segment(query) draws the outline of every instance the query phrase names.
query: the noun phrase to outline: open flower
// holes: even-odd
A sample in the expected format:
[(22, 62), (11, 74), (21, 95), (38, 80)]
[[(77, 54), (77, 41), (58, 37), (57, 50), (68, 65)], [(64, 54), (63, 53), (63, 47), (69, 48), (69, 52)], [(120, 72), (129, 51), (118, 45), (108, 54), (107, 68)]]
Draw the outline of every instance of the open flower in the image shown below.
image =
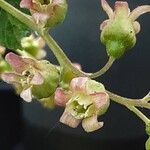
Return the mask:
[(55, 93), (55, 103), (60, 106), (64, 106), (66, 107), (64, 112), (59, 121), (69, 126), (74, 128), (78, 126), (80, 122), (82, 122), (82, 126), (86, 132), (91, 132), (96, 130), (102, 127), (103, 126), (103, 122), (98, 122), (97, 117), (102, 114), (105, 113), (109, 105), (109, 99), (108, 95), (105, 91), (105, 89), (103, 85), (102, 84), (90, 79), (86, 77), (79, 77), (72, 79), (72, 80), (70, 84), (70, 89), (69, 91), (65, 91), (62, 89), (58, 88)]
[(109, 55), (115, 58), (119, 58), (124, 54), (126, 50), (130, 49), (135, 45), (136, 41), (136, 34), (139, 33), (140, 29), (140, 25), (136, 20), (138, 17), (145, 13), (150, 12), (150, 5), (146, 5), (140, 6), (135, 9), (131, 12), (130, 11), (129, 7), (127, 2), (123, 1), (116, 1), (115, 5), (114, 10), (110, 7), (106, 0), (101, 0), (102, 7), (104, 10), (108, 15), (109, 19), (104, 21), (101, 25), (100, 28), (102, 31), (101, 36), (101, 40), (104, 45), (106, 45), (106, 47), (108, 55)]
[(58, 24), (62, 22), (65, 18), (67, 10), (67, 5), (66, 0), (21, 0), (20, 5), (21, 8), (25, 8), (29, 9), (33, 17), (33, 18), (37, 24), (40, 24), (47, 27), (53, 27)]
[(23, 58), (13, 53), (8, 53), (5, 58), (6, 60), (11, 66), (13, 70), (13, 72), (5, 73), (1, 75), (2, 79), (6, 82), (12, 84), (16, 87), (17, 91), (24, 100), (30, 103), (33, 97), (39, 99), (46, 98), (52, 95), (54, 92), (58, 84), (59, 80), (59, 74), (55, 66), (51, 65), (49, 62), (42, 60), (44, 61), (39, 61), (28, 58)]

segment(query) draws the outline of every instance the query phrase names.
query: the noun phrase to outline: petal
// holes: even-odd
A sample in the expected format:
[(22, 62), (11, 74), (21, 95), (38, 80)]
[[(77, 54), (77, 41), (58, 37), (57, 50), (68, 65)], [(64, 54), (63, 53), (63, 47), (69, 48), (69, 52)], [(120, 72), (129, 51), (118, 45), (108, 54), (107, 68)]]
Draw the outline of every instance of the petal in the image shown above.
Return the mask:
[(44, 83), (44, 79), (42, 75), (38, 72), (36, 73), (35, 74), (30, 82), (30, 84), (36, 85), (40, 85)]
[(79, 124), (81, 121), (81, 120), (74, 118), (69, 112), (65, 110), (63, 114), (60, 119), (60, 122), (73, 128), (76, 128)]
[(38, 37), (35, 41), (37, 42), (40, 49), (43, 49), (44, 48), (46, 44), (44, 40), (42, 39), (44, 38)]
[(89, 95), (93, 98), (91, 99), (93, 100), (95, 104), (98, 109), (106, 105), (108, 105), (106, 104), (110, 101), (108, 101), (109, 97), (107, 93), (97, 93)]
[(78, 70), (82, 70), (82, 68), (80, 64), (78, 63), (73, 63), (73, 66), (77, 68)]
[(29, 87), (29, 88), (22, 91), (20, 95), (21, 98), (27, 102), (31, 102), (32, 100), (32, 96), (31, 87)]
[(103, 30), (106, 25), (108, 24), (109, 20), (105, 20), (105, 21), (101, 23), (100, 28), (100, 30)]
[(15, 71), (18, 73), (22, 73), (27, 67), (29, 65), (25, 62), (24, 62), (23, 58), (22, 58), (19, 56), (11, 52), (7, 54), (5, 58), (6, 60), (11, 66), (14, 70)]
[(101, 128), (102, 128), (104, 123), (102, 122), (98, 122), (97, 117), (97, 115), (94, 115), (94, 116), (87, 118), (85, 118), (82, 122), (82, 126), (86, 132), (92, 132)]
[(131, 13), (129, 17), (132, 21), (134, 21), (143, 14), (146, 13), (150, 12), (150, 5), (142, 5), (144, 6), (140, 6), (134, 9)]
[(74, 91), (85, 91), (86, 83), (86, 82), (90, 79), (86, 77), (79, 77), (72, 79), (72, 80), (70, 84), (71, 89)]
[(19, 83), (20, 82), (21, 76), (14, 73), (5, 73), (1, 75), (2, 80), (10, 84), (15, 83)]
[(50, 17), (45, 13), (41, 13), (37, 12), (32, 15), (36, 23), (37, 24), (41, 24), (39, 23), (43, 24), (47, 22), (47, 19)]
[(139, 23), (140, 22), (135, 21), (133, 24), (134, 28), (136, 34), (140, 32), (141, 27)]
[(110, 19), (111, 18), (112, 18), (114, 14), (112, 9), (109, 5), (106, 0), (101, 0), (101, 4), (104, 11), (106, 12)]
[(65, 3), (64, 2), (64, 0), (53, 0), (53, 5), (57, 5)]
[(115, 12), (114, 10), (115, 15), (118, 15), (122, 17), (128, 17), (130, 14), (130, 10), (127, 2), (123, 1), (116, 1), (115, 4)]
[(31, 9), (33, 6), (32, 0), (21, 0), (20, 5), (21, 8), (24, 8)]
[(94, 80), (88, 80), (86, 84), (86, 92), (89, 94), (99, 93), (104, 92), (105, 94), (105, 88), (103, 84), (98, 82)]
[(65, 91), (63, 89), (59, 88), (57, 88), (55, 92), (55, 95), (54, 100), (56, 105), (61, 106), (65, 106), (68, 100), (67, 97), (67, 93), (65, 93)]

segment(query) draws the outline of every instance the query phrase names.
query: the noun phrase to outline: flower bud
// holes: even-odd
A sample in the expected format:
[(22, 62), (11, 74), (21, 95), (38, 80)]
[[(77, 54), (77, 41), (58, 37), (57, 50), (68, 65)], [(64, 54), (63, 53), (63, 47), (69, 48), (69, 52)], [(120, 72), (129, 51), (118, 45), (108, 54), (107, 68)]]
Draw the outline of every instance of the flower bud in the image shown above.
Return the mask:
[(37, 59), (41, 59), (45, 57), (46, 55), (46, 51), (44, 50), (45, 44), (44, 40), (40, 37), (35, 38), (34, 35), (30, 35), (32, 36), (22, 38), (21, 41), (21, 45), (24, 51), (28, 53), (26, 54), (28, 54)]
[(101, 0), (102, 6), (104, 10), (105, 10), (109, 17), (109, 19), (103, 22), (100, 27), (102, 31), (101, 34), (101, 38), (100, 36), (101, 41), (106, 47), (107, 52), (109, 56), (111, 56), (115, 58), (120, 58), (125, 52), (133, 47), (136, 43), (136, 35), (140, 30), (140, 24), (136, 21), (135, 20), (142, 14), (148, 12), (150, 12), (150, 6), (141, 6), (137, 8), (131, 12), (128, 6), (128, 3), (123, 1), (118, 1), (115, 3), (115, 7), (114, 12), (112, 9), (105, 0)]
[(63, 22), (65, 18), (67, 11), (67, 5), (66, 0), (49, 0), (45, 1), (41, 0), (22, 0), (20, 4), (20, 7), (29, 9), (32, 15), (32, 16), (36, 23), (41, 25), (42, 26), (52, 28), (56, 26), (58, 24)]

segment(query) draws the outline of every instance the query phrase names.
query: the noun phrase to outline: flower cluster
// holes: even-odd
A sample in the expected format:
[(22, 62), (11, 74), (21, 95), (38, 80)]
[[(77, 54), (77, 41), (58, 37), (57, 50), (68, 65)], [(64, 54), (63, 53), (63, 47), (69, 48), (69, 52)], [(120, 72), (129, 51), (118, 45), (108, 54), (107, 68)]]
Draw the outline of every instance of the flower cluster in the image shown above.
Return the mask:
[[(73, 128), (76, 128), (81, 122), (83, 129), (87, 132), (92, 132), (101, 128), (102, 128), (104, 123), (98, 121), (98, 117), (104, 114), (107, 110), (109, 108), (110, 102), (109, 98), (123, 105), (133, 112), (146, 123), (146, 131), (149, 137), (146, 143), (146, 150), (150, 150), (150, 120), (141, 112), (136, 107), (138, 106), (150, 109), (150, 96), (149, 94), (142, 99), (135, 101), (135, 99), (130, 99), (122, 97), (105, 90), (105, 88), (103, 84), (89, 78), (98, 77), (108, 70), (114, 61), (124, 55), (125, 52), (133, 47), (136, 43), (136, 36), (140, 31), (140, 24), (136, 21), (138, 17), (145, 13), (150, 12), (150, 5), (139, 6), (131, 12), (127, 2), (123, 1), (116, 1), (114, 10), (110, 7), (106, 0), (101, 0), (102, 7), (107, 14), (109, 18), (100, 25), (100, 29), (102, 30), (100, 38), (101, 42), (106, 46), (107, 53), (110, 58), (106, 65), (99, 71), (95, 73), (86, 73), (81, 70), (81, 66), (78, 64), (72, 64), (63, 51), (52, 38), (48, 34), (49, 29), (64, 21), (67, 11), (67, 4), (66, 0), (21, 0), (20, 7), (29, 9), (32, 17), (22, 13), (12, 7), (4, 1), (0, 1), (0, 5), (5, 11), (10, 12), (19, 20), (39, 34), (42, 38), (38, 37), (36, 38), (32, 35), (21, 39), (22, 50), (15, 51), (22, 56), (20, 56), (11, 52), (6, 55), (5, 60), (2, 56), (5, 52), (4, 48), (0, 46), (0, 76), (2, 80), (10, 84), (14, 85), (18, 94), (20, 94), (20, 97), (27, 102), (31, 102), (34, 97), (38, 101), (45, 107), (52, 108), (56, 105), (66, 108), (65, 109), (60, 119), (60, 122)], [(45, 40), (51, 49), (60, 63), (60, 66), (53, 65), (48, 61), (42, 59), (46, 54), (44, 50)], [(13, 9), (13, 11), (9, 10)]]
[[(2, 73), (1, 78), (6, 82), (14, 85), (17, 91), (21, 98), (28, 102), (32, 102), (32, 98), (36, 98), (44, 106), (49, 108), (53, 107), (53, 100), (57, 106), (65, 107), (65, 111), (59, 121), (71, 127), (76, 128), (81, 121), (83, 127), (86, 132), (91, 132), (97, 130), (103, 126), (103, 122), (98, 122), (97, 117), (102, 114), (106, 112), (106, 111), (109, 106), (109, 99), (108, 95), (105, 90), (104, 86), (102, 84), (90, 79), (86, 77), (77, 77), (73, 78), (69, 84), (67, 89), (63, 89), (64, 86), (60, 87), (62, 80), (61, 82), (60, 75), (61, 77), (60, 69), (57, 67), (44, 60), (39, 61), (34, 59), (28, 58), (24, 58), (13, 53), (8, 53), (5, 58), (12, 68), (12, 72)], [(74, 65), (80, 69), (79, 63)], [(70, 77), (69, 80), (70, 82)]]

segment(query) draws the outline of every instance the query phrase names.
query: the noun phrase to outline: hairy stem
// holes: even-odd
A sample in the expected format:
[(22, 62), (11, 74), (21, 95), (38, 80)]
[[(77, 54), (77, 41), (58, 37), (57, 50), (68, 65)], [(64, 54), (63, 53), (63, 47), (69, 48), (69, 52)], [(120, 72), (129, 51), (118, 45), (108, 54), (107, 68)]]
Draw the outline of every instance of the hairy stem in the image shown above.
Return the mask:
[(89, 77), (92, 78), (96, 78), (102, 75), (109, 70), (109, 69), (113, 64), (115, 60), (113, 57), (110, 57), (108, 61), (103, 68), (96, 72), (91, 74)]
[(109, 91), (107, 91), (108, 94), (111, 100), (122, 105), (128, 106), (127, 105), (131, 106), (135, 106), (145, 108), (150, 109), (150, 103), (148, 103), (144, 101), (142, 100), (144, 99), (133, 99), (122, 97), (113, 93)]
[(149, 123), (150, 123), (150, 121), (141, 111), (136, 108), (137, 107), (127, 105), (126, 107), (137, 115), (146, 125)]

